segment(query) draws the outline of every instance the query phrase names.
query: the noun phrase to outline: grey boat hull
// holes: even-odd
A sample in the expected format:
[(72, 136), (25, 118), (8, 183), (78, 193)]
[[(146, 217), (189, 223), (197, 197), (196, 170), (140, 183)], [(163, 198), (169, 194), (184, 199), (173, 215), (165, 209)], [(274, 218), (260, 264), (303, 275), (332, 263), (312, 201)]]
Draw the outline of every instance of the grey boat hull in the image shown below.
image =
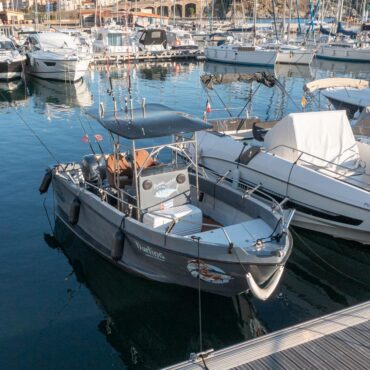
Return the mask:
[[(77, 187), (73, 186), (66, 180), (53, 176), (53, 186), (57, 203), (56, 212), (58, 217), (82, 240), (93, 249), (116, 266), (126, 271), (148, 279), (166, 283), (172, 283), (197, 289), (199, 283), (201, 290), (220, 295), (233, 296), (248, 291), (249, 287), (246, 277), (247, 272), (251, 274), (258, 285), (268, 284), (277, 272), (285, 263), (289, 256), (292, 244), (290, 234), (285, 237), (287, 246), (286, 252), (283, 257), (268, 255), (262, 259), (252, 255), (248, 257), (239, 255), (235, 252), (229, 253), (225, 247), (222, 251), (218, 246), (207, 247), (190, 238), (169, 236), (145, 228), (142, 223), (125, 216), (114, 207), (104, 202), (100, 198), (88, 191), (82, 191)], [(122, 258), (117, 261), (112, 258), (112, 247), (114, 234), (124, 225), (124, 242)], [(78, 196), (81, 203), (78, 224), (72, 225), (69, 221), (68, 216), (72, 202)]]

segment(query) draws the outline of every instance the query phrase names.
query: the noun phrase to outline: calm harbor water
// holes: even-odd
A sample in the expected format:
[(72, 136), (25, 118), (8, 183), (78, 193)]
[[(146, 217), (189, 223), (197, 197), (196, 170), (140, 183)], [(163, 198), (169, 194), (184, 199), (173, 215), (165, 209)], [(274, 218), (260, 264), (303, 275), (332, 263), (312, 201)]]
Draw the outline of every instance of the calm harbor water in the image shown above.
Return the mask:
[[(59, 161), (79, 161), (89, 150), (88, 145), (80, 141), (85, 132), (103, 134), (103, 148), (109, 152), (109, 138), (100, 126), (87, 118), (83, 110), (95, 107), (102, 101), (109, 105), (111, 98), (106, 94), (109, 87), (106, 71), (93, 70), (83, 81), (74, 85), (33, 79), (28, 82), (0, 83), (0, 155), (1, 163), (0, 186), (0, 296), (0, 369), (154, 369), (187, 359), (191, 352), (198, 352), (198, 309), (197, 292), (190, 289), (156, 283), (125, 274), (104, 261), (54, 219), (52, 191), (45, 196), (38, 195), (38, 187), (45, 167), (55, 162), (33, 134), (38, 135)], [(294, 249), (282, 281), (273, 298), (266, 302), (260, 302), (246, 295), (232, 299), (206, 294), (202, 295), (203, 349), (217, 349), (304, 321), (370, 299), (370, 249), (304, 230), (294, 229)], [(208, 97), (213, 109), (212, 116), (227, 116), (215, 92), (206, 93), (198, 79), (203, 72), (253, 72), (251, 68), (208, 63), (170, 63), (131, 66), (133, 94), (137, 105), (144, 96), (148, 102), (162, 103), (171, 107), (201, 116)], [(370, 79), (370, 67), (359, 64), (337, 64), (319, 61), (309, 67), (279, 66), (275, 71), (285, 91), (236, 83), (219, 87), (217, 91), (225, 105), (241, 109), (246, 103), (246, 98), (253, 93), (253, 101), (248, 110), (264, 119), (278, 118), (299, 108), (304, 84), (313, 79), (332, 76), (345, 76)], [(112, 85), (119, 105), (123, 105), (127, 90), (127, 69), (111, 70)], [(326, 107), (326, 99), (318, 98), (306, 108)]]

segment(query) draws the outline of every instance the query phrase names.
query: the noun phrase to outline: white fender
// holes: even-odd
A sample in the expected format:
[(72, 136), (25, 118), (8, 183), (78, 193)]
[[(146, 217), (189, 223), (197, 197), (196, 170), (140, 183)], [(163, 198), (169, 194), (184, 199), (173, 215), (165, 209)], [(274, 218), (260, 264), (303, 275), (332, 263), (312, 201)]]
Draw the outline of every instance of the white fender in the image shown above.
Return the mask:
[(253, 295), (257, 298), (264, 301), (268, 299), (274, 291), (279, 283), (279, 282), (284, 271), (284, 266), (280, 266), (278, 269), (270, 279), (267, 285), (263, 288), (260, 287), (255, 281), (251, 273), (247, 273), (246, 276), (249, 288)]

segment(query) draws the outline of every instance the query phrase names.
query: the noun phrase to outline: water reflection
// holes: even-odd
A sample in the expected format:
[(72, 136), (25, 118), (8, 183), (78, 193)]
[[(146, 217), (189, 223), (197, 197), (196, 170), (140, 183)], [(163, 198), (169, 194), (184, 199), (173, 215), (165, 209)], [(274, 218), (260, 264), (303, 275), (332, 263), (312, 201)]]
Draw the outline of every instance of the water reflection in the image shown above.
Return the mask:
[(22, 79), (17, 80), (4, 82), (0, 82), (0, 108), (10, 107), (8, 106), (11, 104), (18, 106), (22, 106), (26, 104), (28, 96), (28, 92), (24, 83)]
[[(190, 353), (199, 351), (198, 322), (198, 304), (197, 291), (173, 285), (161, 284), (126, 274), (100, 257), (70, 232), (58, 218), (55, 227), (55, 238), (47, 238), (48, 245), (55, 249), (57, 239), (73, 268), (78, 281), (86, 285), (106, 313), (107, 318), (97, 324), (98, 331), (104, 334), (107, 340), (121, 355), (123, 362), (130, 368), (134, 366), (156, 368), (187, 359)], [(213, 348), (217, 349), (260, 335), (265, 331), (247, 300), (232, 299), (208, 294), (202, 294), (203, 348)]]
[(274, 67), (251, 66), (243, 65), (239, 65), (222, 63), (210, 62), (208, 61), (204, 63), (204, 72), (212, 74), (221, 74), (232, 73), (249, 74), (259, 72), (264, 72), (274, 74)]
[[(370, 277), (367, 272), (370, 261), (370, 251), (351, 243), (296, 228), (293, 232), (294, 238), (294, 248), (281, 284), (273, 298), (264, 303), (245, 294), (232, 299), (208, 294), (202, 294), (203, 330), (203, 349), (213, 348), (217, 349), (230, 345), (322, 315), (369, 299)], [(61, 247), (73, 268), (78, 281), (84, 284), (94, 296), (98, 304), (106, 314), (106, 318), (97, 324), (97, 330), (104, 335), (112, 347), (119, 352), (124, 363), (128, 368), (135, 367), (157, 368), (187, 359), (191, 353), (199, 351), (198, 322), (198, 303), (196, 290), (188, 289), (173, 285), (161, 284), (132, 276), (121, 271), (91, 250), (57, 219), (55, 227), (55, 238), (48, 238), (47, 242), (51, 248)]]
[(275, 71), (277, 79), (278, 78), (284, 77), (295, 78), (301, 78), (306, 79), (309, 81), (313, 78), (313, 73), (310, 65), (299, 65), (281, 64), (277, 64), (275, 67)]
[(368, 79), (369, 73), (369, 63), (352, 63), (332, 61), (323, 59), (319, 59), (315, 58), (311, 66), (314, 71), (315, 78), (332, 77), (336, 77), (343, 76), (351, 78), (363, 78)]
[(73, 107), (90, 107), (93, 103), (93, 99), (88, 85), (84, 79), (82, 79), (74, 83), (67, 83), (60, 81), (54, 81), (36, 78), (35, 76), (27, 80), (28, 89), (33, 97), (35, 107), (39, 110), (44, 111), (49, 114), (51, 114), (65, 110), (68, 110)]

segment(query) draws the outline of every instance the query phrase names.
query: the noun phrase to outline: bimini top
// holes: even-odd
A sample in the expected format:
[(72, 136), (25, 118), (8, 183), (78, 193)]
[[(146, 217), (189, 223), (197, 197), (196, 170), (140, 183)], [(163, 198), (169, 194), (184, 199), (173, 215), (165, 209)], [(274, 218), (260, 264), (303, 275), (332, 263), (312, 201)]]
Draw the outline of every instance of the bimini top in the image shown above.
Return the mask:
[(246, 73), (242, 74), (243, 73), (236, 73), (214, 74), (216, 75), (210, 74), (203, 74), (200, 78), (202, 83), (209, 89), (213, 89), (214, 85), (224, 84), (228, 83), (237, 82), (245, 82), (249, 83), (255, 81), (263, 84), (268, 87), (272, 87), (276, 84), (276, 80), (275, 75), (264, 72), (249, 73), (251, 74)]
[(185, 113), (173, 110), (166, 106), (159, 104), (148, 104), (143, 108), (137, 108), (127, 112), (121, 111), (106, 113), (102, 117), (95, 111), (88, 112), (88, 114), (99, 121), (103, 127), (113, 133), (130, 140), (152, 138), (195, 132), (212, 128), (213, 127), (200, 119)]
[(369, 87), (369, 82), (365, 80), (358, 79), (344, 78), (327, 78), (325, 79), (321, 79), (312, 81), (304, 85), (304, 91), (311, 93), (315, 91), (330, 88), (352, 88), (363, 89)]

